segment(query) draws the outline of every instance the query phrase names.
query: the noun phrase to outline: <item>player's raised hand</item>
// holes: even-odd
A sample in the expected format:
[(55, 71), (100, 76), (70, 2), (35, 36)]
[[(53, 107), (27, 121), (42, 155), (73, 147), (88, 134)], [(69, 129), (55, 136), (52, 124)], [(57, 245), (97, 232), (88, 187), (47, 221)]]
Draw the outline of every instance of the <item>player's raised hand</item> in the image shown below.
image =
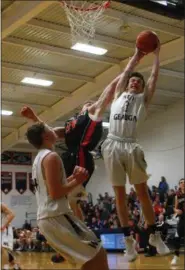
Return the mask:
[(86, 169), (78, 166), (75, 166), (73, 173), (73, 175), (76, 179), (76, 181), (80, 184), (81, 184), (87, 180), (88, 178), (88, 173)]
[(160, 50), (161, 46), (159, 39), (158, 38), (158, 43), (157, 47), (154, 52), (155, 55), (159, 55)]
[(31, 120), (35, 120), (35, 114), (33, 110), (31, 110), (33, 109), (27, 106), (24, 106), (21, 110), (20, 112), (22, 116), (26, 118)]
[(139, 63), (142, 58), (147, 54), (143, 52), (136, 47), (134, 57), (137, 63)]

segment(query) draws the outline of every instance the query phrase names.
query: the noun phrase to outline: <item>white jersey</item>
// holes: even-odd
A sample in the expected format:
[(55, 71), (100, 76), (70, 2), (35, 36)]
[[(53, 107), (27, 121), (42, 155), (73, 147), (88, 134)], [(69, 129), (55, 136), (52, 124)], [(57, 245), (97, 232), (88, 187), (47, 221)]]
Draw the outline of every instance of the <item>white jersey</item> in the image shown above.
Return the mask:
[[(51, 151), (47, 149), (42, 149), (44, 150), (39, 151), (34, 161), (32, 169), (32, 178), (34, 183), (37, 202), (38, 209), (37, 212), (37, 220), (38, 220), (51, 217), (55, 217), (65, 213), (71, 212), (68, 201), (67, 197), (63, 197), (59, 199), (54, 200), (50, 198), (47, 188), (45, 179), (44, 178), (42, 170), (42, 162), (43, 160)], [(66, 177), (65, 172), (62, 161), (61, 159), (61, 170), (63, 174), (61, 178), (61, 183), (64, 184), (66, 183)]]
[(138, 124), (139, 123), (145, 118), (146, 114), (146, 112), (144, 102), (144, 94), (134, 94), (125, 92), (121, 94), (119, 98), (112, 103), (111, 110), (110, 118), (109, 137), (114, 136), (112, 137), (117, 137), (123, 139), (130, 139), (134, 140), (138, 137), (136, 132)]

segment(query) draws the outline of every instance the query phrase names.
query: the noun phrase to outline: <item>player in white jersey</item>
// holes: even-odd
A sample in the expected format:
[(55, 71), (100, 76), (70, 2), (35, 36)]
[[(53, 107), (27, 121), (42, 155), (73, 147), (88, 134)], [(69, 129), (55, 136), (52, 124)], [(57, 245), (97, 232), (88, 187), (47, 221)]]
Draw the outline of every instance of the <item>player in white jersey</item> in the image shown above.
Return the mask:
[(11, 225), (11, 223), (15, 216), (11, 210), (3, 203), (1, 203), (1, 237), (2, 257), (2, 263), (3, 269), (9, 269), (9, 264), (14, 269), (19, 270), (17, 269), (21, 269), (17, 262), (16, 262), (14, 257), (11, 253), (11, 252), (13, 249), (13, 231)]
[(129, 218), (127, 205), (125, 185), (126, 183), (126, 175), (128, 176), (130, 183), (134, 185), (141, 204), (144, 215), (149, 227), (150, 237), (149, 243), (157, 248), (158, 253), (163, 254), (169, 253), (169, 250), (161, 239), (160, 235), (156, 232), (155, 217), (150, 198), (148, 193), (147, 182), (148, 176), (146, 172), (147, 165), (144, 157), (144, 153), (137, 141), (137, 132), (138, 124), (144, 120), (148, 106), (155, 91), (159, 68), (159, 60), (160, 44), (159, 42), (158, 47), (154, 53), (155, 57), (152, 72), (145, 87), (144, 77), (139, 73), (133, 71), (137, 64), (145, 55), (137, 49), (127, 65), (118, 82), (115, 91), (115, 97), (112, 103), (110, 117), (110, 124), (108, 136), (102, 146), (102, 151), (107, 172), (112, 183), (115, 193), (117, 210), (120, 222), (125, 236), (126, 250), (126, 256), (128, 261), (136, 260), (137, 254), (135, 247), (135, 242), (133, 238), (130, 234), (130, 230), (128, 222)]
[(79, 167), (75, 167), (73, 174), (67, 179), (65, 173), (62, 161), (58, 154), (54, 151), (54, 147), (57, 138), (56, 134), (53, 130), (43, 123), (39, 122), (28, 128), (27, 133), (27, 139), (39, 151), (34, 161), (32, 171), (32, 176), (34, 183), (38, 208), (37, 213), (37, 219), (40, 230), (47, 240), (49, 244), (69, 262), (75, 266), (79, 266), (84, 270), (92, 270), (97, 269), (108, 270), (108, 264), (106, 254), (99, 241), (92, 231), (87, 228), (84, 223), (74, 216), (69, 206), (67, 195), (76, 187), (84, 182), (88, 177), (87, 171), (83, 168)]

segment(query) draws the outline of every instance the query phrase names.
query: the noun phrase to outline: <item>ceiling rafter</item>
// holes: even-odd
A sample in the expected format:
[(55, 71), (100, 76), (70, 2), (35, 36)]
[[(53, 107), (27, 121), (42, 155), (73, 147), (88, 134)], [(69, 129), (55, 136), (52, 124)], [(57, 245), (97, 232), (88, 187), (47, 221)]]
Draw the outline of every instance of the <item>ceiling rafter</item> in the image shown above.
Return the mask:
[(3, 39), (3, 43), (10, 44), (13, 46), (28, 47), (48, 52), (59, 55), (64, 55), (80, 59), (89, 60), (101, 63), (114, 64), (119, 64), (120, 60), (113, 58), (105, 56), (100, 56), (74, 50), (58, 47), (53, 46), (35, 42), (31, 41), (23, 40), (19, 38), (11, 37), (9, 37), (4, 40)]
[(177, 37), (183, 37), (184, 35), (184, 29), (161, 22), (156, 21), (142, 17), (134, 15), (135, 14), (129, 14), (119, 11), (112, 9), (106, 9), (104, 13), (104, 15), (118, 20), (125, 21), (130, 25), (137, 25), (152, 29), (152, 30), (156, 31), (156, 30), (161, 32), (171, 34)]
[(168, 97), (183, 98), (184, 98), (184, 93), (182, 92), (172, 90), (158, 89), (156, 90), (156, 94), (157, 94)]
[(9, 35), (19, 27), (25, 23), (29, 20), (36, 16), (42, 11), (47, 8), (52, 4), (56, 2), (54, 1), (14, 1), (14, 3), (12, 4), (6, 9), (2, 12), (1, 23), (2, 23), (1, 36), (2, 40)]
[(6, 91), (10, 90), (10, 91), (12, 90), (16, 92), (32, 93), (42, 95), (46, 95), (60, 98), (69, 96), (70, 94), (70, 93), (66, 91), (56, 90), (56, 89), (54, 90), (50, 88), (47, 89), (43, 87), (39, 87), (29, 86), (25, 84), (26, 85), (22, 85), (8, 82), (3, 82), (2, 81), (1, 86), (2, 91)]
[(30, 106), (36, 109), (45, 110), (49, 108), (48, 106), (41, 104), (29, 103), (25, 102), (25, 103), (23, 102), (15, 101), (4, 99), (2, 101), (2, 107), (7, 106), (11, 106), (15, 108), (18, 107), (16, 108), (20, 108), (20, 106)]
[(5, 68), (27, 71), (43, 75), (51, 75), (49, 76), (64, 78), (69, 79), (82, 81), (87, 82), (94, 82), (94, 78), (88, 76), (72, 74), (71, 73), (67, 73), (59, 71), (50, 70), (37, 67), (36, 67), (14, 63), (6, 62), (2, 61), (2, 67)]
[[(70, 27), (62, 25), (55, 24), (50, 22), (42, 21), (44, 20), (36, 19), (35, 18), (25, 23), (28, 25), (37, 27), (49, 30), (56, 32), (63, 33), (71, 35), (71, 31)], [(134, 49), (135, 48), (135, 44), (132, 42), (127, 41), (122, 39), (119, 39), (108, 36), (97, 34), (95, 34), (94, 40), (102, 42), (106, 44), (122, 47)]]
[(179, 72), (167, 69), (160, 69), (160, 74), (163, 75), (177, 78), (184, 79), (184, 73), (183, 72)]

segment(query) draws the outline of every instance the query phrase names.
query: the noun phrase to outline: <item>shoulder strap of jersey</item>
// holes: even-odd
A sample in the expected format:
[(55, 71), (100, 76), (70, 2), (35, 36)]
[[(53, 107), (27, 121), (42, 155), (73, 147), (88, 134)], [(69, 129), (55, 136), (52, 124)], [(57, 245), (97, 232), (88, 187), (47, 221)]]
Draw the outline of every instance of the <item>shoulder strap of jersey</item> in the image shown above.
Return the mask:
[(38, 174), (39, 163), (41, 164), (42, 161), (45, 156), (47, 155), (52, 151), (48, 149), (43, 149), (42, 151), (41, 149), (35, 159), (33, 166), (33, 179), (34, 177), (35, 179)]

